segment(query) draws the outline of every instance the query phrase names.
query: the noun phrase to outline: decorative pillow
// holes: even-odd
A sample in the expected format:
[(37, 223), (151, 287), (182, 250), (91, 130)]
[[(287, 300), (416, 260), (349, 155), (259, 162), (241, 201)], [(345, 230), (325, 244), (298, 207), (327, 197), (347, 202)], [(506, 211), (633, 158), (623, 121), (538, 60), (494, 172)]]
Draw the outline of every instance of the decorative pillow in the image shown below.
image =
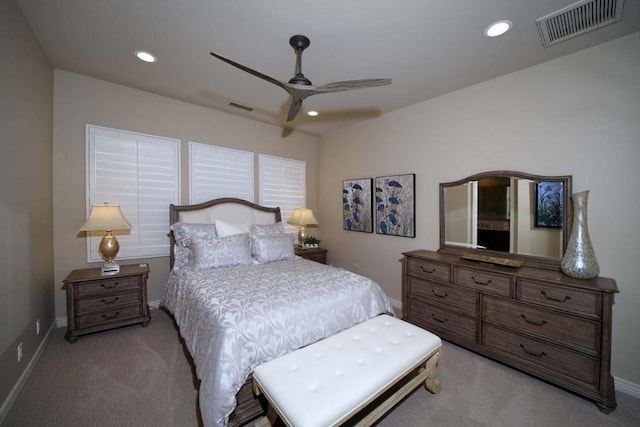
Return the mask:
[(248, 234), (237, 234), (217, 239), (208, 239), (202, 238), (194, 239), (191, 244), (192, 254), (192, 264), (194, 268), (201, 270), (242, 265), (248, 265), (252, 264), (251, 253)]
[(173, 269), (177, 271), (182, 268), (189, 265), (191, 261), (190, 256), (191, 258), (191, 250), (187, 247), (180, 243), (176, 243), (174, 246), (174, 262)]
[(251, 241), (252, 255), (258, 262), (263, 263), (285, 260), (295, 259), (294, 247), (290, 236), (286, 234), (272, 234), (274, 235), (252, 236)]
[(215, 226), (218, 237), (225, 237), (237, 234), (250, 233), (250, 228), (249, 224), (230, 224), (219, 220), (215, 220)]
[(188, 247), (190, 239), (195, 235), (212, 238), (218, 237), (216, 231), (215, 224), (194, 224), (177, 222), (177, 223), (172, 224), (170, 228), (173, 232), (176, 242)]
[(250, 227), (250, 232), (252, 236), (257, 236), (279, 234), (284, 234), (284, 226), (282, 222), (271, 224), (252, 224)]

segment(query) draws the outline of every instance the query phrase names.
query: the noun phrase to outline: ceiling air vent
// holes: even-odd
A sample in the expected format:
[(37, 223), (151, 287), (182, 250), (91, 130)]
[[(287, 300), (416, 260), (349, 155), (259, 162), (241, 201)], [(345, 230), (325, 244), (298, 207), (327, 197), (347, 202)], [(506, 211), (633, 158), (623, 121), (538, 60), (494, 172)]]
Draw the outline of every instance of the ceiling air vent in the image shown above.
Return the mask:
[(253, 108), (239, 104), (232, 102), (230, 102), (229, 105), (230, 106), (240, 109), (250, 112), (253, 111)]
[(582, 0), (571, 5), (536, 20), (537, 24), (544, 46), (548, 47), (576, 36), (622, 20), (622, 16), (624, 7), (624, 0)]

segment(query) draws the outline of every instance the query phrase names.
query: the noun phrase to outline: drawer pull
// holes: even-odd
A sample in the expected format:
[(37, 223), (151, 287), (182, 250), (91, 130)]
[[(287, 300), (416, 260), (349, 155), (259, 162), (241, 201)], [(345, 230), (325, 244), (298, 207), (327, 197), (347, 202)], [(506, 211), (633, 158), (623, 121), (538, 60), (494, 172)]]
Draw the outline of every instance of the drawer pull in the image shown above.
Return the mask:
[(102, 313), (102, 317), (106, 320), (112, 319), (118, 316), (119, 314), (119, 312), (115, 312), (115, 313), (111, 315), (103, 314)]
[(472, 279), (474, 283), (485, 286), (491, 284), (493, 280), (489, 279), (485, 282), (480, 281), (474, 278), (474, 276), (471, 276), (471, 280)]
[(440, 298), (444, 298), (448, 296), (447, 292), (446, 291), (443, 293), (439, 293), (434, 289), (432, 289), (432, 291), (433, 295)]
[(448, 319), (446, 318), (442, 319), (437, 317), (436, 315), (432, 313), (432, 318), (436, 321), (442, 323), (444, 323), (448, 321)]
[(430, 270), (425, 269), (424, 266), (420, 266), (421, 271), (425, 273), (431, 274), (435, 272), (436, 270), (435, 268), (431, 268)]
[(106, 305), (109, 305), (115, 303), (117, 300), (118, 302), (119, 297), (115, 297), (108, 301), (105, 299), (103, 299), (100, 301)]
[(118, 286), (119, 282), (115, 282), (106, 284), (105, 283), (101, 284), (101, 288), (102, 287), (105, 289), (112, 289)]
[(521, 349), (522, 348), (524, 352), (532, 356), (537, 357), (539, 358), (547, 355), (547, 353), (543, 351), (538, 353), (527, 350), (524, 344), (520, 344)]
[(547, 324), (547, 322), (546, 320), (542, 320), (538, 322), (530, 320), (527, 319), (525, 314), (521, 314), (521, 316), (526, 323), (532, 324), (536, 326), (542, 326), (546, 324)]
[(557, 298), (548, 296), (544, 290), (542, 290), (541, 293), (547, 300), (550, 300), (556, 302), (563, 303), (571, 299), (571, 297), (569, 296), (565, 296), (564, 299)]

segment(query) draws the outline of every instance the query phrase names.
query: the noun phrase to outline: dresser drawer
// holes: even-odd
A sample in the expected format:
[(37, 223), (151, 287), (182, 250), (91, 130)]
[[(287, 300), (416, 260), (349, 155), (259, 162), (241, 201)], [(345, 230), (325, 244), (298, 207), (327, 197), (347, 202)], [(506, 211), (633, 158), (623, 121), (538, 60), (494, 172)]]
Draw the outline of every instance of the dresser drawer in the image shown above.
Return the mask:
[(477, 292), (458, 288), (448, 285), (424, 280), (413, 277), (409, 277), (409, 295), (419, 297), (428, 302), (446, 306), (474, 317), (477, 313), (477, 309), (479, 296)]
[(476, 340), (477, 326), (478, 322), (475, 318), (471, 318), (415, 299), (410, 299), (409, 303), (407, 320), (439, 335), (443, 338), (456, 342), (462, 340), (467, 343), (474, 343)]
[(507, 355), (551, 371), (556, 375), (569, 377), (589, 386), (590, 389), (596, 390), (599, 383), (599, 359), (580, 354), (564, 348), (509, 332), (484, 324), (482, 332), (482, 345)]
[(601, 308), (602, 302), (600, 293), (585, 291), (564, 287), (553, 286), (553, 285), (526, 279), (518, 279), (517, 290), (517, 298), (521, 300), (543, 305), (573, 313), (589, 316), (595, 318), (600, 318)]
[(408, 258), (408, 273), (416, 277), (433, 280), (437, 280), (445, 282), (450, 282), (451, 276), (451, 269), (449, 265), (416, 258)]
[(83, 314), (88, 311), (99, 309), (100, 310), (106, 310), (133, 303), (140, 303), (142, 299), (139, 291), (137, 292), (120, 293), (116, 295), (104, 295), (94, 298), (85, 298), (76, 300), (76, 314)]
[(513, 279), (511, 276), (497, 274), (474, 269), (456, 266), (454, 272), (454, 283), (474, 288), (484, 292), (496, 294), (504, 296), (511, 296)]
[(110, 322), (117, 322), (126, 319), (140, 316), (142, 313), (140, 305), (135, 305), (137, 306), (124, 307), (117, 309), (99, 312), (95, 312), (92, 314), (82, 315), (78, 315), (76, 323), (79, 329), (85, 328)]
[(140, 288), (140, 280), (136, 277), (118, 277), (120, 278), (106, 279), (97, 281), (81, 282), (74, 285), (76, 294), (79, 297), (92, 294), (106, 292), (117, 292), (128, 289)]
[(554, 341), (561, 345), (565, 344), (595, 356), (599, 355), (600, 347), (600, 324), (566, 315), (532, 307), (519, 303), (488, 296), (484, 296), (483, 301), (482, 314), (484, 320), (499, 324), (550, 340)]

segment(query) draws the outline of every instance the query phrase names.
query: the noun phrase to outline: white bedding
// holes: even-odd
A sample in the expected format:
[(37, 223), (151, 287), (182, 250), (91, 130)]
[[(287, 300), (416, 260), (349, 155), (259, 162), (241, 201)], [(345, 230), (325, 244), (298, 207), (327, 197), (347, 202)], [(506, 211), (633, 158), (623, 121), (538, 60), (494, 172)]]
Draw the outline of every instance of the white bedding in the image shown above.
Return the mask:
[(201, 381), (199, 394), (201, 415), (205, 426), (223, 426), (236, 404), (235, 396), (255, 367), (261, 364), (385, 312), (393, 313), (388, 299), (377, 283), (357, 274), (303, 259), (268, 263), (201, 271), (188, 267), (171, 274), (162, 303), (174, 316), (187, 347), (195, 362), (197, 376)]

